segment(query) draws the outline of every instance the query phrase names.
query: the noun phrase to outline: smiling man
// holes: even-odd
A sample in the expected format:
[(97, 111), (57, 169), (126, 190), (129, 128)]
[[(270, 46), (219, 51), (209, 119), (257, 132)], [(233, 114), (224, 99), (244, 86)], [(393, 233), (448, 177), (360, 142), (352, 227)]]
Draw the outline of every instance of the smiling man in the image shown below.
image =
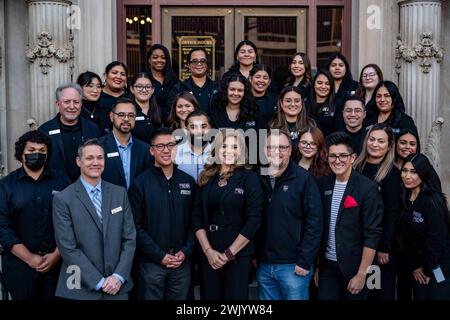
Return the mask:
[(323, 178), (318, 182), (324, 208), (324, 234), (319, 264), (319, 271), (315, 276), (315, 282), (319, 285), (318, 300), (367, 300), (368, 290), (366, 286), (366, 275), (373, 261), (382, 232), (381, 225), (383, 210), (382, 200), (376, 183), (357, 172), (352, 167), (356, 157), (353, 151), (351, 138), (344, 132), (336, 132), (327, 137), (326, 142), (328, 154), (328, 162), (333, 174)]
[(206, 52), (203, 48), (194, 48), (187, 54), (187, 69), (191, 74), (191, 76), (185, 80), (176, 84), (171, 91), (168, 98), (168, 106), (172, 106), (174, 99), (179, 93), (184, 91), (192, 93), (195, 96), (199, 103), (200, 109), (206, 112), (210, 110), (214, 94), (218, 91), (219, 87), (218, 83), (214, 81), (207, 75), (209, 70), (209, 63)]
[(56, 106), (58, 110), (58, 114), (52, 119), (39, 126), (39, 130), (49, 135), (52, 141), (53, 147), (51, 156), (49, 160), (49, 166), (54, 169), (63, 172), (73, 181), (79, 178), (80, 172), (75, 160), (76, 159), (78, 146), (83, 142), (92, 138), (97, 138), (101, 135), (100, 130), (96, 124), (86, 119), (80, 117), (82, 102), (82, 89), (78, 84), (71, 83), (60, 86), (56, 90)]
[(149, 167), (151, 160), (149, 150), (150, 146), (136, 138), (132, 137), (131, 132), (135, 126), (136, 120), (136, 108), (131, 99), (125, 98), (119, 98), (112, 107), (110, 114), (110, 119), (113, 125), (113, 131), (99, 139), (105, 151), (105, 169), (103, 173), (102, 178), (109, 182), (122, 186), (128, 189), (135, 177)]
[(142, 300), (183, 300), (187, 299), (190, 281), (191, 271), (188, 259), (192, 252), (194, 244), (194, 233), (191, 227), (191, 218), (195, 205), (196, 184), (193, 178), (173, 165), (176, 149), (176, 142), (169, 129), (162, 128), (154, 131), (151, 141), (151, 153), (154, 157), (155, 163), (137, 178), (129, 189), (129, 195), (136, 225), (137, 237), (138, 298)]
[(123, 187), (117, 186), (102, 180), (101, 176), (104, 168), (104, 150), (96, 139), (91, 139), (82, 144), (78, 149), (77, 164), (80, 168), (81, 175), (77, 181), (55, 196), (53, 203), (55, 236), (57, 244), (63, 259), (63, 264), (59, 278), (56, 295), (67, 299), (86, 300), (127, 300), (129, 291), (133, 285), (130, 277), (130, 273), (136, 245), (136, 232), (126, 191)]
[(356, 96), (352, 96), (344, 103), (343, 113), (343, 117), (345, 125), (345, 132), (351, 137), (352, 141), (352, 146), (353, 150), (357, 155), (361, 152), (362, 146), (363, 141), (367, 130), (363, 126), (363, 122), (366, 116), (366, 113), (364, 103), (362, 99)]

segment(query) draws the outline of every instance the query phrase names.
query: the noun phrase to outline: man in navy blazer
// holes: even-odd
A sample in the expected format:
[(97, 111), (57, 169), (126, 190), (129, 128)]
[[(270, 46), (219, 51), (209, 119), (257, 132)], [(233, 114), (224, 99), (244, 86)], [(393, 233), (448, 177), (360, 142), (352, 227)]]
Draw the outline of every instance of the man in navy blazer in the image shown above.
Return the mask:
[(131, 136), (131, 132), (135, 125), (136, 112), (136, 108), (131, 99), (125, 98), (119, 98), (113, 106), (110, 114), (110, 118), (113, 125), (113, 131), (99, 139), (105, 151), (105, 169), (102, 175), (104, 180), (114, 184), (122, 186), (128, 189), (135, 177), (147, 169), (151, 163), (150, 149), (149, 145)]
[(318, 295), (318, 300), (367, 300), (368, 292), (366, 285), (366, 276), (373, 261), (382, 232), (381, 224), (383, 211), (383, 204), (376, 183), (355, 171), (352, 166), (357, 154), (353, 153), (351, 136), (343, 132), (336, 132), (327, 137), (326, 142), (328, 153), (328, 162), (334, 174), (323, 178), (318, 182), (324, 209), (324, 236), (322, 244), (322, 251), (320, 256), (318, 278), (315, 279), (319, 286)]
[(80, 171), (76, 163), (77, 150), (79, 145), (92, 138), (97, 138), (101, 135), (100, 130), (96, 124), (79, 116), (81, 111), (82, 103), (82, 88), (77, 84), (73, 83), (69, 83), (56, 88), (56, 106), (59, 112), (54, 118), (46, 122), (39, 127), (39, 130), (49, 135), (52, 141), (53, 148), (48, 165), (52, 169), (63, 172), (74, 182), (79, 178)]

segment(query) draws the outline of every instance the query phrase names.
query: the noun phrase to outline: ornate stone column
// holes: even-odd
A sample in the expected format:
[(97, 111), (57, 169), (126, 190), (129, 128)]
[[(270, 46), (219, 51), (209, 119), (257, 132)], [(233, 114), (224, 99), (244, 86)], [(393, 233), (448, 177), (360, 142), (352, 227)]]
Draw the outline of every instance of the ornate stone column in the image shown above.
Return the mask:
[(54, 116), (56, 109), (54, 104), (55, 98), (55, 91), (58, 86), (72, 80), (73, 58), (73, 38), (68, 21), (70, 18), (70, 1), (62, 0), (42, 1), (28, 0), (29, 40), (28, 48), (26, 50), (26, 55), (30, 62), (29, 68), (30, 74), (30, 118), (27, 123), (32, 126), (34, 121), (36, 125), (40, 125)]
[(441, 38), (441, 0), (420, 1), (414, 0), (398, 1), (400, 8), (400, 32), (397, 38), (396, 53), (396, 68), (399, 75), (399, 87), (405, 102), (407, 111), (414, 119), (418, 128), (421, 141), (425, 143), (433, 123), (438, 116), (440, 91), (440, 64), (443, 58), (443, 49), (440, 44)]

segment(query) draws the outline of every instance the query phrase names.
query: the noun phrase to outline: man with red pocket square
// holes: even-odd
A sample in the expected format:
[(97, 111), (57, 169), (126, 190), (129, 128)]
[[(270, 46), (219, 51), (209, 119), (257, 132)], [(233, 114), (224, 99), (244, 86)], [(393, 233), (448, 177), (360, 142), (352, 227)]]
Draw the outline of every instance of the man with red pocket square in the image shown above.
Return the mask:
[(333, 174), (323, 178), (318, 182), (324, 208), (324, 234), (315, 281), (318, 286), (318, 300), (367, 300), (368, 290), (366, 286), (366, 277), (368, 269), (372, 264), (382, 232), (381, 224), (383, 211), (383, 204), (376, 183), (351, 168), (357, 155), (353, 152), (351, 138), (345, 132), (336, 132), (327, 137), (326, 142), (328, 154), (328, 162)]

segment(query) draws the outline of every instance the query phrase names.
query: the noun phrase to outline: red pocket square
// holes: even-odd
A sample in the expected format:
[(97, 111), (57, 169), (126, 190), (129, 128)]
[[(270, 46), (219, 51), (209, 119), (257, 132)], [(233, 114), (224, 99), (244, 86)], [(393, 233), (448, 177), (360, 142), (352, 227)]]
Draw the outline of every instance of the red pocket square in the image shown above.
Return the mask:
[(348, 208), (357, 207), (358, 205), (357, 201), (352, 197), (348, 195), (347, 195), (344, 202), (344, 208)]

